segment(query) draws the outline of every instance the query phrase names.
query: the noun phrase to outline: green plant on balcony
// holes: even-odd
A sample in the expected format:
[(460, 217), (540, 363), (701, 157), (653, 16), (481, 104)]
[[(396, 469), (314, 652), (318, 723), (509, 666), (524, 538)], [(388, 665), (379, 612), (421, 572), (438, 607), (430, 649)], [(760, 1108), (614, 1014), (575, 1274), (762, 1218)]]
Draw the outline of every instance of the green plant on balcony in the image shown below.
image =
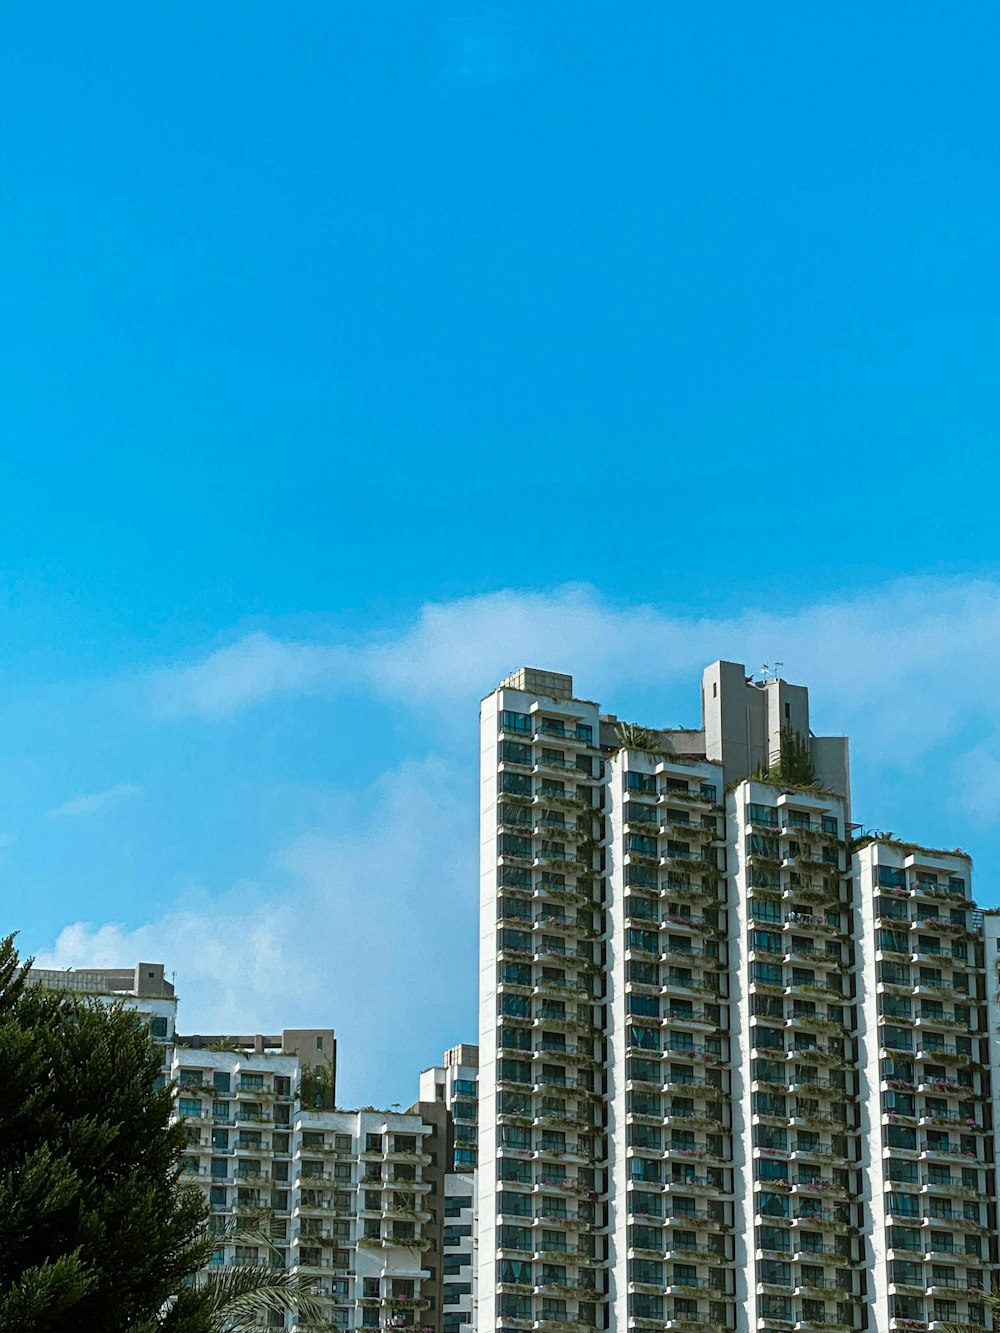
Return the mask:
[(646, 753), (658, 757), (662, 754), (662, 746), (658, 743), (655, 732), (647, 728), (631, 723), (619, 723), (616, 727), (616, 733), (620, 749), (629, 750)]
[(225, 1035), (219, 1037), (216, 1041), (206, 1046), (206, 1049), (213, 1052), (228, 1052), (240, 1054), (244, 1054), (244, 1049), (231, 1035)]
[(814, 765), (811, 757), (809, 743), (796, 729), (789, 725), (780, 730), (778, 755), (773, 755), (767, 768), (760, 767), (752, 776), (757, 780), (775, 785), (795, 786), (807, 790), (820, 790)]

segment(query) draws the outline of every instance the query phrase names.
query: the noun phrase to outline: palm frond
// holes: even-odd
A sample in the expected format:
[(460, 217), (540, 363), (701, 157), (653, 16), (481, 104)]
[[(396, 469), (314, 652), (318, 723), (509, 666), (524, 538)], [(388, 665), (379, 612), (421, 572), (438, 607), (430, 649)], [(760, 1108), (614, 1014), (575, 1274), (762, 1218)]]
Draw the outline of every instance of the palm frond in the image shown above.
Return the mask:
[(256, 1315), (261, 1312), (285, 1312), (296, 1311), (307, 1321), (322, 1319), (322, 1309), (311, 1293), (309, 1280), (269, 1265), (228, 1265), (218, 1273), (211, 1275), (200, 1287), (210, 1298), (213, 1326), (220, 1333), (246, 1333), (257, 1328)]

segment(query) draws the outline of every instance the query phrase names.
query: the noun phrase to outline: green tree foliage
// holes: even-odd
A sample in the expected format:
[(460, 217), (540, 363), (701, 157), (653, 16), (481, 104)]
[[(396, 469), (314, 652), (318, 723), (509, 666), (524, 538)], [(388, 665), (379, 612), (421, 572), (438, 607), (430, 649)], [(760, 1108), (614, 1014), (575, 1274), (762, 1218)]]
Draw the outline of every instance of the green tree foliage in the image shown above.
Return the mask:
[(808, 740), (790, 725), (782, 729), (779, 740), (779, 752), (768, 768), (759, 770), (754, 776), (761, 780), (775, 784), (786, 783), (801, 787), (814, 787), (818, 785), (816, 770), (812, 759)]
[(206, 1259), (205, 1207), (198, 1193), (180, 1181), (184, 1128), (170, 1123), (171, 1091), (158, 1087), (160, 1059), (141, 1020), (124, 1008), (30, 986), (9, 937), (0, 946), (0, 1329), (29, 1333), (121, 1333), (156, 1318), (167, 1301)]
[(183, 1182), (184, 1126), (171, 1123), (172, 1093), (160, 1085), (160, 1058), (143, 1021), (128, 1009), (27, 984), (28, 965), (20, 964), (11, 936), (0, 942), (0, 1333), (234, 1333), (248, 1327), (256, 1310), (300, 1308), (309, 1319), (317, 1314), (299, 1279), (272, 1267), (233, 1267), (211, 1281), (194, 1282), (219, 1240), (208, 1235), (205, 1203), (199, 1190)]
[(299, 1093), (303, 1107), (311, 1109), (333, 1109), (334, 1078), (332, 1068), (326, 1063), (311, 1068), (303, 1068)]

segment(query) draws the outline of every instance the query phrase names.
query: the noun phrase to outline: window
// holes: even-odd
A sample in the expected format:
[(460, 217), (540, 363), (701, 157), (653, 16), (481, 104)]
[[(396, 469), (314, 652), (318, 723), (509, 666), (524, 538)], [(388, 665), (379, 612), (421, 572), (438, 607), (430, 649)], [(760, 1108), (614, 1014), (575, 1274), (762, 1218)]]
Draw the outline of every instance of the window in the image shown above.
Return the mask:
[(180, 1097), (178, 1103), (178, 1111), (181, 1116), (194, 1117), (201, 1117), (203, 1113), (203, 1105), (201, 1101), (190, 1098)]
[(512, 741), (504, 741), (501, 745), (500, 759), (503, 763), (513, 763), (523, 766), (532, 766), (532, 753), (531, 746), (523, 743)]
[(511, 710), (502, 710), (501, 715), (501, 731), (524, 735), (532, 735), (533, 729), (531, 715)]
[(902, 869), (884, 865), (876, 865), (875, 870), (875, 883), (880, 886), (899, 888), (905, 888), (905, 874)]
[(772, 806), (750, 803), (748, 809), (748, 813), (750, 822), (770, 827), (778, 827), (778, 813), (776, 808)]
[(239, 1086), (241, 1091), (249, 1091), (262, 1090), (264, 1086), (264, 1075), (261, 1073), (249, 1073), (245, 1072), (240, 1074), (240, 1079)]

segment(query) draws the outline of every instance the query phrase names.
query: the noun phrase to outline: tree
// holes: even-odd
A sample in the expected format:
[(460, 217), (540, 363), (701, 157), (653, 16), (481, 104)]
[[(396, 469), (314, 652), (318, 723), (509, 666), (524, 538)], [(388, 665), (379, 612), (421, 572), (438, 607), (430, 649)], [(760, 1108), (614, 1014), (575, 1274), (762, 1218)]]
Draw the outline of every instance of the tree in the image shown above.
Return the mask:
[(781, 730), (779, 738), (779, 751), (767, 769), (760, 769), (754, 775), (757, 779), (775, 784), (787, 783), (798, 786), (812, 787), (817, 785), (817, 776), (808, 740), (789, 725)]
[(248, 1310), (301, 1306), (311, 1318), (316, 1304), (303, 1297), (302, 1281), (274, 1268), (239, 1268), (198, 1284), (194, 1278), (220, 1241), (207, 1232), (207, 1209), (199, 1190), (183, 1181), (184, 1127), (171, 1121), (172, 1091), (161, 1085), (159, 1055), (141, 1018), (121, 1006), (30, 985), (10, 936), (0, 942), (0, 1333), (214, 1333), (246, 1327)]

